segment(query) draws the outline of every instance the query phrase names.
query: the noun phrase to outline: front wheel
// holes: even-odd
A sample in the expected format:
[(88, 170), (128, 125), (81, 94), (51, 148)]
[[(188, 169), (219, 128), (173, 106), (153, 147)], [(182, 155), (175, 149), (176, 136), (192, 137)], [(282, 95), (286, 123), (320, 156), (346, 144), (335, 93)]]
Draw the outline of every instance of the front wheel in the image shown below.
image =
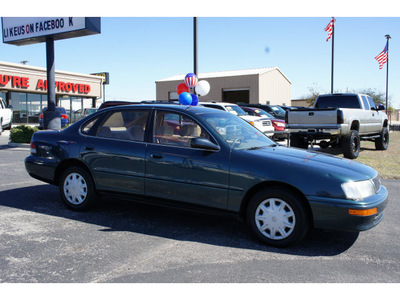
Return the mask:
[(307, 233), (310, 227), (310, 221), (307, 215), (306, 210), (297, 196), (289, 191), (277, 188), (269, 188), (258, 191), (249, 204), (247, 212), (247, 223), (253, 233), (265, 244), (276, 247), (287, 247), (302, 240)]
[(65, 205), (72, 209), (76, 210), (81, 211), (87, 210), (94, 205), (96, 198), (96, 193), (94, 183), (90, 174), (84, 169), (80, 167), (71, 167), (66, 169), (61, 176), (59, 184), (59, 189), (61, 197)]
[(375, 146), (376, 150), (387, 150), (389, 143), (389, 132), (387, 128), (388, 127), (384, 127), (381, 132), (379, 138), (376, 138), (375, 141)]

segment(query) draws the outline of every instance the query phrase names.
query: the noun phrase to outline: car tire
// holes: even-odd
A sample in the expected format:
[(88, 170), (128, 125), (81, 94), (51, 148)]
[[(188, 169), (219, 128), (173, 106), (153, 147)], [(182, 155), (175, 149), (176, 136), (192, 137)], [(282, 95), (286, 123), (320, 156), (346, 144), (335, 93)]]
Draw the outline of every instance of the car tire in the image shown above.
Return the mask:
[(88, 210), (90, 208), (95, 204), (97, 196), (94, 183), (92, 178), (90, 174), (84, 169), (78, 166), (74, 166), (67, 169), (63, 172), (60, 178), (59, 185), (59, 189), (61, 197), (65, 205), (73, 210), (82, 211)]
[(305, 237), (309, 230), (310, 226), (310, 221), (306, 210), (300, 199), (293, 192), (279, 188), (266, 188), (257, 192), (251, 200), (247, 209), (247, 224), (254, 235), (262, 242), (268, 245), (281, 248), (287, 247), (299, 242)]
[(355, 159), (359, 156), (360, 148), (360, 139), (359, 134), (357, 130), (351, 130), (349, 134), (343, 137), (342, 145), (342, 149), (344, 157), (351, 159)]
[(375, 141), (375, 146), (376, 150), (387, 150), (389, 143), (389, 132), (387, 128), (388, 127), (384, 127), (381, 132), (379, 138), (376, 138)]

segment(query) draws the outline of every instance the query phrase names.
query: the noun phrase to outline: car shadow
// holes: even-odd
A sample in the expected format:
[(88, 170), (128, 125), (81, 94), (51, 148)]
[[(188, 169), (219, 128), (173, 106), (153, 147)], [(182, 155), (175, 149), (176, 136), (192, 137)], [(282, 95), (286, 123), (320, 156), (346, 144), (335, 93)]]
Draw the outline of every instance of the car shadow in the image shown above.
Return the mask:
[(227, 247), (231, 247), (285, 254), (305, 256), (334, 256), (346, 251), (356, 242), (359, 234), (355, 232), (344, 232), (317, 230), (312, 230), (303, 241), (289, 248), (280, 249), (267, 246), (255, 239), (246, 228), (245, 224), (233, 217), (222, 215), (208, 214), (140, 203), (136, 202), (124, 201), (117, 199), (103, 199), (91, 210), (87, 212), (76, 212), (65, 207), (60, 198), (57, 187), (45, 184), (3, 191), (0, 191), (0, 205), (47, 215), (65, 218), (79, 222), (97, 225), (101, 227), (100, 231), (120, 232), (125, 231), (183, 241), (189, 241)]

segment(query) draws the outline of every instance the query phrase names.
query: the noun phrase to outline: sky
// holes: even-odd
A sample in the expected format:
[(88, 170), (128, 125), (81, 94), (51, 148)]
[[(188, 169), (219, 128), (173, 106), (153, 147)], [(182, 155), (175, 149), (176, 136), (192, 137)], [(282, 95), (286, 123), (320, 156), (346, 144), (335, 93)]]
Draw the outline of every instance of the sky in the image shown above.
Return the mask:
[[(55, 69), (80, 73), (110, 72), (110, 84), (106, 87), (105, 100), (146, 100), (155, 99), (155, 82), (171, 76), (193, 72), (193, 16), (198, 16), (198, 73), (270, 67), (278, 67), (292, 83), (291, 91), (292, 99), (299, 99), (310, 94), (310, 89), (323, 93), (329, 93), (331, 88), (331, 69), (332, 39), (326, 42), (327, 34), (324, 30), (336, 12), (334, 51), (334, 92), (359, 91), (369, 89), (386, 93), (386, 63), (380, 71), (378, 62), (374, 59), (386, 46), (386, 33), (392, 37), (389, 42), (389, 100), (393, 108), (400, 108), (400, 15), (387, 15), (393, 7), (388, 4), (386, 12), (379, 12), (374, 2), (364, 1), (364, 11), (340, 1), (334, 10), (303, 11), (308, 1), (302, 1), (301, 10), (297, 11), (298, 2), (286, 1), (271, 10), (261, 10), (262, 5), (250, 8), (224, 6), (225, 0), (216, 5), (211, 1), (196, 2), (192, 8), (187, 2), (169, 1), (169, 6), (177, 5), (177, 9), (166, 8), (166, 1), (148, 3), (143, 9), (136, 6), (130, 8), (116, 0), (114, 8), (96, 10), (83, 6), (82, 10), (63, 9), (62, 16), (101, 16), (101, 34), (57, 41), (55, 43)], [(0, 43), (0, 61), (16, 63), (26, 61), (31, 66), (46, 67), (46, 56), (45, 43), (23, 46), (18, 46)], [(29, 6), (17, 10), (12, 5), (1, 11), (0, 16), (41, 16), (41, 10), (31, 12)], [(61, 13), (55, 9), (46, 12), (45, 16), (57, 16)], [(260, 5), (259, 1), (249, 0), (245, 3)], [(293, 4), (291, 9), (286, 9), (284, 4)], [(79, 2), (73, 0), (70, 7)], [(322, 1), (310, 2), (319, 5)], [(156, 9), (151, 9), (151, 4), (155, 5)], [(212, 10), (205, 8), (212, 6)]]

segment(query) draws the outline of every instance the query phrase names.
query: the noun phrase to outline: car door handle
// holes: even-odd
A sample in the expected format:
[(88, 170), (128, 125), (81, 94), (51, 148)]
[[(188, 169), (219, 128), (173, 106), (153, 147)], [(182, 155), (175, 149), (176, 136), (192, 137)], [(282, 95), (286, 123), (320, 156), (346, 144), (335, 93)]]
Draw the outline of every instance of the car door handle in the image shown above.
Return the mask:
[(162, 159), (163, 157), (163, 155), (161, 154), (156, 153), (158, 154), (151, 154), (151, 156), (150, 154), (151, 158), (158, 159)]
[(86, 145), (84, 149), (86, 150), (90, 150), (88, 151), (94, 150), (95, 147), (91, 145), (88, 145), (87, 147)]

